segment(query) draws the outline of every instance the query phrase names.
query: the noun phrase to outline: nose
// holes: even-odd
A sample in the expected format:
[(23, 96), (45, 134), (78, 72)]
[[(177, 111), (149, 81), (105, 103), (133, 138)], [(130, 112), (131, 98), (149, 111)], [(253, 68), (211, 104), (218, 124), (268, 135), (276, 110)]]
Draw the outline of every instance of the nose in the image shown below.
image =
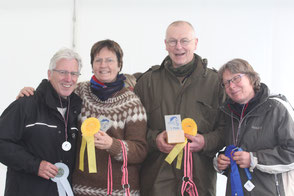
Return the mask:
[(100, 64), (100, 66), (105, 67), (107, 65), (106, 60), (102, 60)]
[(71, 73), (70, 73), (66, 74), (67, 75), (63, 78), (67, 81), (71, 81), (72, 80), (72, 76)]
[(177, 40), (176, 47), (178, 49), (182, 48), (182, 46), (179, 40), (178, 42)]
[(229, 84), (229, 88), (234, 88), (236, 84), (234, 82), (230, 81)]

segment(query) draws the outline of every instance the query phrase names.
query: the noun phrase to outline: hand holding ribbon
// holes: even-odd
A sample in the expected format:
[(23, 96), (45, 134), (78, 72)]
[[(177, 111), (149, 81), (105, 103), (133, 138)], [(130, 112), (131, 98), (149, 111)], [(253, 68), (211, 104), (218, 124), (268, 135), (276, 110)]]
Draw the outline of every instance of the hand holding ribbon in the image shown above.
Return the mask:
[(94, 143), (96, 148), (99, 149), (110, 149), (111, 146), (113, 142), (112, 136), (111, 138), (107, 133), (100, 131), (94, 135)]
[(230, 158), (226, 156), (223, 154), (219, 154), (217, 158), (217, 166), (219, 170), (223, 171), (227, 169), (227, 168), (230, 164)]
[(54, 177), (58, 172), (58, 168), (54, 165), (51, 163), (44, 160), (42, 160), (39, 166), (38, 175), (39, 176), (43, 178), (48, 180), (49, 179)]
[[(179, 169), (181, 168), (182, 159), (183, 155), (183, 149), (186, 145), (187, 143), (187, 139), (185, 139), (185, 142), (181, 143), (175, 145), (172, 150), (168, 155), (165, 160), (166, 161), (167, 161), (170, 165), (177, 156), (177, 163), (176, 168)], [(185, 135), (189, 135), (194, 136), (197, 134), (197, 126), (194, 120), (190, 118), (186, 118), (182, 120), (182, 128), (184, 131)]]
[(205, 144), (205, 141), (203, 135), (199, 134), (196, 134), (195, 136), (187, 134), (185, 134), (185, 137), (189, 140), (191, 141), (190, 147), (190, 151), (193, 152), (198, 152), (202, 150)]
[(236, 162), (240, 168), (249, 168), (250, 166), (250, 153), (245, 151), (236, 151), (234, 154), (233, 158)]
[[(234, 157), (235, 152), (240, 151), (242, 151), (242, 149), (232, 145), (229, 146), (228, 145), (225, 151), (225, 155), (230, 158), (231, 170), (230, 174), (231, 180), (231, 195), (233, 196), (237, 195), (239, 196), (243, 196), (244, 194), (242, 186), (242, 184), (238, 168), (238, 166), (235, 160), (233, 159), (239, 159), (237, 158), (239, 157), (235, 158)], [(254, 187), (250, 180), (252, 179), (250, 172), (249, 172), (248, 168), (244, 168), (245, 170), (246, 175), (248, 179), (248, 182), (245, 184), (245, 188), (249, 191), (251, 191)], [(240, 152), (239, 154), (241, 154)]]
[(67, 178), (69, 174), (69, 168), (64, 163), (58, 162), (59, 163), (55, 163), (55, 165), (58, 169), (58, 171), (57, 175), (53, 178), (51, 178), (51, 180), (57, 183), (58, 195), (61, 196), (74, 196), (71, 187)]
[(157, 135), (156, 139), (156, 143), (157, 147), (161, 152), (166, 153), (170, 153), (170, 152), (173, 148), (176, 145), (167, 143), (167, 132), (165, 131), (163, 131)]

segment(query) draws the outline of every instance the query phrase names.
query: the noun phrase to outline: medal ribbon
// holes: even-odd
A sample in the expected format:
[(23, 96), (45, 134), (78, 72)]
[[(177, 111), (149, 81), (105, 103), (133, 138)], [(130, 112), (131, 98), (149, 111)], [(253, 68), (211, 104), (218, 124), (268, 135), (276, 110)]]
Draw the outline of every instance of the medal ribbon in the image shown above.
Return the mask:
[(177, 169), (181, 169), (181, 167), (183, 156), (183, 150), (181, 150), (177, 157), (177, 162), (176, 167)]
[(80, 150), (79, 163), (79, 169), (82, 171), (84, 171), (84, 153), (87, 146), (87, 151), (88, 163), (89, 173), (97, 173), (96, 157), (95, 152), (94, 138), (94, 134), (98, 132), (100, 129), (100, 123), (98, 119), (93, 117), (90, 117), (83, 122), (81, 127), (82, 135), (82, 141)]
[[(63, 115), (62, 116), (64, 121), (65, 129), (65, 142), (67, 142), (68, 138), (68, 132), (67, 134), (68, 130), (67, 131), (68, 123), (69, 110), (70, 104), (70, 97), (68, 97), (67, 111), (66, 109), (64, 114), (64, 115)], [(62, 103), (60, 96), (59, 95), (59, 100), (61, 108), (62, 109), (64, 109)], [(63, 148), (62, 146), (63, 150), (68, 151), (70, 148), (67, 150), (67, 148)], [(65, 116), (64, 116), (66, 113), (66, 119), (65, 117)]]
[(190, 152), (190, 140), (185, 147), (184, 154), (184, 175), (182, 181), (183, 179), (181, 190), (181, 195), (185, 195), (187, 194), (190, 196), (198, 196), (198, 193), (197, 188), (193, 180), (193, 167), (192, 152)]
[(82, 139), (81, 147), (80, 151), (79, 168), (81, 171), (84, 171), (84, 153), (87, 146), (87, 151), (88, 163), (89, 173), (97, 173), (96, 159), (95, 150), (94, 140), (94, 136), (83, 136)]
[[(243, 191), (242, 184), (239, 172), (238, 167), (235, 161), (233, 160), (233, 156), (234, 152), (239, 151), (241, 151), (241, 149), (233, 145), (229, 145), (231, 146), (227, 146), (225, 151), (225, 155), (230, 158), (231, 169), (230, 173), (231, 183), (231, 195), (234, 196), (242, 196), (244, 195)], [(250, 177), (251, 179), (251, 176), (249, 172)], [(246, 175), (248, 175), (247, 173), (246, 171)], [(247, 170), (249, 169), (247, 168), (246, 168)]]
[(176, 144), (172, 150), (165, 159), (165, 161), (169, 163), (170, 165), (174, 160), (178, 155), (177, 162), (176, 168), (179, 169), (181, 168), (181, 164), (183, 155), (183, 149), (186, 145), (187, 143), (187, 139), (185, 139), (185, 142), (177, 144)]
[(74, 195), (68, 180), (67, 179), (67, 178), (69, 174), (69, 170), (67, 166), (63, 163), (57, 163), (55, 164), (58, 168), (58, 174), (53, 178), (51, 180), (57, 183), (58, 195), (61, 196), (74, 196)]
[(74, 196), (73, 192), (69, 183), (67, 179), (65, 178), (61, 178), (60, 181), (55, 182), (57, 183), (57, 185), (59, 196)]

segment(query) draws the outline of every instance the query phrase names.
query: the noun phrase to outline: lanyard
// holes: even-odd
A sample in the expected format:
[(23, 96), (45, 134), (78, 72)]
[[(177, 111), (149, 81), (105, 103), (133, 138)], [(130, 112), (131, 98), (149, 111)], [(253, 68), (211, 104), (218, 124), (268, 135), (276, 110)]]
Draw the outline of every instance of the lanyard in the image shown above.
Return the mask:
[[(68, 98), (68, 102), (67, 109), (64, 114), (62, 116), (64, 121), (65, 129), (65, 140), (62, 144), (62, 149), (65, 151), (69, 151), (71, 148), (71, 143), (67, 141), (68, 139), (67, 129), (68, 125), (69, 108), (70, 104), (70, 98)], [(60, 97), (59, 95), (60, 106), (61, 104), (61, 109), (63, 109), (62, 102)], [(66, 117), (65, 119), (65, 114), (66, 112)]]
[(240, 117), (240, 119), (236, 135), (235, 137), (235, 132), (233, 120), (233, 113), (231, 113), (231, 121), (232, 131), (233, 139), (233, 143), (236, 147), (238, 145), (238, 141), (240, 133), (241, 125), (243, 121), (245, 111), (248, 105), (248, 102), (247, 104), (243, 106)]
[(181, 190), (181, 194), (184, 195), (185, 195), (186, 192), (189, 196), (198, 196), (198, 193), (197, 188), (194, 182), (193, 181), (193, 166), (192, 153), (190, 150), (190, 142), (192, 141), (188, 141), (185, 147), (184, 152), (184, 175), (182, 181), (183, 179)]
[[(62, 115), (64, 121), (65, 127), (65, 141), (67, 141), (68, 137), (67, 133), (68, 119), (69, 112), (70, 98), (68, 100), (67, 110), (65, 111), (66, 115), (66, 119), (65, 117), (65, 113), (64, 115)], [(59, 98), (60, 104), (62, 109), (63, 109), (63, 105), (62, 104), (60, 96)]]
[[(121, 143), (122, 149), (123, 158), (122, 173), (121, 185), (125, 192), (125, 196), (130, 196), (130, 186), (128, 182), (128, 177), (127, 160), (127, 154), (126, 150), (125, 145), (121, 140), (118, 141)], [(108, 163), (108, 170), (107, 187), (107, 195), (112, 195), (112, 189), (113, 185), (112, 176), (112, 169), (111, 158), (109, 154)]]

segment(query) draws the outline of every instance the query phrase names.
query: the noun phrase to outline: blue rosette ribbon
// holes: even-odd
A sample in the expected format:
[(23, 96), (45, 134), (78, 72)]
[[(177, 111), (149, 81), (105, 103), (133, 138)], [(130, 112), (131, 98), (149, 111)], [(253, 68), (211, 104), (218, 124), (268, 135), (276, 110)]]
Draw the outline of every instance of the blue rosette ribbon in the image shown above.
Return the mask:
[[(233, 145), (229, 145), (231, 146), (227, 146), (225, 151), (225, 155), (230, 158), (231, 170), (230, 174), (231, 182), (231, 195), (234, 196), (244, 196), (243, 187), (242, 189), (242, 184), (238, 168), (238, 166), (236, 163), (233, 159), (234, 152), (238, 151), (242, 151), (242, 149)], [(249, 182), (252, 178), (248, 168), (244, 168), (244, 169)], [(254, 188), (254, 185), (253, 184), (250, 186), (253, 186), (252, 188)], [(252, 190), (247, 190), (250, 191)]]

